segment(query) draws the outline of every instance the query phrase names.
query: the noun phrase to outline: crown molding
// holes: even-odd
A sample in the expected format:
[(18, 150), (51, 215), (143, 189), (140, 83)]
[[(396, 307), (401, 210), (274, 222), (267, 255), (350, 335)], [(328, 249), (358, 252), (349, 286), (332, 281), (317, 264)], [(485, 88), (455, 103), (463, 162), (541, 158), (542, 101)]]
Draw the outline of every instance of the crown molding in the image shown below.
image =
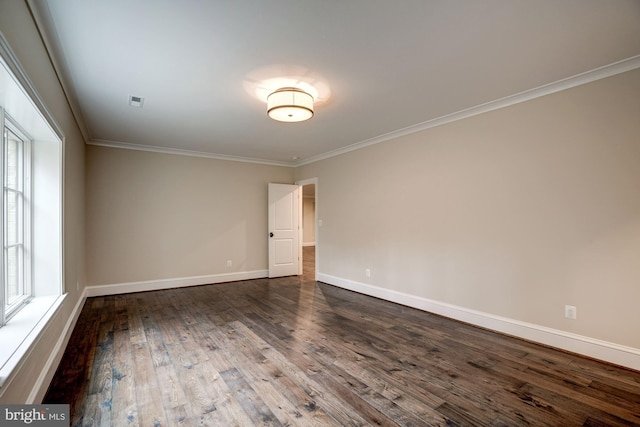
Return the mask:
[(108, 147), (180, 155), (217, 159), (275, 166), (296, 167), (302, 166), (394, 139), (467, 118), (514, 105), (579, 86), (636, 69), (640, 68), (640, 54), (617, 62), (538, 87), (491, 101), (384, 134), (296, 162), (276, 161), (244, 157), (152, 146), (96, 139), (88, 140), (86, 144)]
[(265, 165), (274, 166), (294, 167), (295, 165), (289, 162), (277, 161), (271, 161), (260, 159), (219, 154), (194, 151), (154, 146), (128, 143), (113, 141), (96, 139), (92, 139), (86, 143), (91, 145), (107, 147), (151, 152), (205, 158), (232, 161)]
[(44, 101), (40, 96), (21, 64), (19, 60), (11, 48), (1, 31), (0, 32), (0, 56), (8, 68), (9, 72), (12, 73), (17, 82), (23, 89), (30, 100), (41, 115), (53, 133), (63, 142), (65, 134), (62, 129), (58, 124), (54, 116), (47, 107)]
[(90, 133), (78, 102), (78, 98), (73, 86), (64, 76), (70, 76), (63, 51), (60, 45), (57, 33), (54, 27), (48, 24), (52, 21), (51, 13), (46, 1), (27, 0), (26, 3), (33, 19), (37, 30), (55, 74), (77, 126), (80, 131), (85, 142), (90, 140)]
[(415, 133), (463, 119), (531, 100), (602, 79), (629, 71), (640, 68), (640, 54), (623, 60), (544, 85), (485, 103), (413, 125), (334, 150), (308, 158), (296, 163), (296, 167), (305, 165), (340, 155), (403, 136)]

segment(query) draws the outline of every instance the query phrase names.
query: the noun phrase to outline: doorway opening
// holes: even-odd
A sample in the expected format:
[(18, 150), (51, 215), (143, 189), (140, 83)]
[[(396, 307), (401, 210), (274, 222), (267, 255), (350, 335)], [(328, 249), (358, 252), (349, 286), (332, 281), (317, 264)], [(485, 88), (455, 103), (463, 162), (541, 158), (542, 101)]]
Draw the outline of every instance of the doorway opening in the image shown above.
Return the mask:
[(301, 269), (300, 273), (310, 280), (316, 280), (317, 272), (318, 248), (318, 240), (317, 227), (318, 223), (317, 216), (317, 178), (296, 182), (302, 189), (301, 218), (301, 248), (300, 252), (301, 256)]

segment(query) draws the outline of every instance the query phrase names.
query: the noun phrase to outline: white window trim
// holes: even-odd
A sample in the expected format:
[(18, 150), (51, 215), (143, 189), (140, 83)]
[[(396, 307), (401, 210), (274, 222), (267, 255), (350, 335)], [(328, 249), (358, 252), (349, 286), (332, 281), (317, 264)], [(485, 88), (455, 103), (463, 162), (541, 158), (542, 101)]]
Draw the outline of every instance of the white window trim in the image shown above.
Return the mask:
[(20, 310), (7, 324), (0, 329), (0, 340), (3, 344), (0, 348), (0, 397), (6, 383), (10, 382), (39, 338), (50, 321), (58, 311), (67, 295), (67, 294), (57, 296), (36, 297), (31, 300), (27, 309)]
[[(8, 95), (14, 106), (16, 97), (21, 99), (21, 109), (15, 113), (8, 111), (16, 121), (22, 124), (30, 123), (26, 133), (33, 137), (32, 150), (32, 178), (31, 182), (33, 210), (38, 210), (44, 208), (53, 214), (52, 218), (34, 213), (31, 225), (33, 232), (31, 238), (33, 253), (38, 252), (33, 258), (44, 255), (50, 258), (53, 267), (43, 270), (36, 267), (31, 271), (33, 298), (26, 307), (21, 310), (4, 326), (0, 328), (0, 399), (7, 388), (13, 381), (23, 365), (39, 341), (45, 338), (47, 329), (62, 306), (67, 296), (64, 292), (64, 231), (63, 227), (64, 211), (64, 135), (36, 91), (2, 34), (0, 33), (0, 81), (7, 75), (11, 93), (0, 91), (0, 106), (6, 103)], [(17, 116), (27, 111), (27, 118)]]
[[(10, 307), (5, 307), (4, 290), (0, 295), (0, 328), (4, 325), (32, 300), (33, 291), (31, 278), (32, 267), (30, 254), (32, 249), (31, 232), (32, 228), (31, 183), (31, 149), (32, 139), (24, 129), (0, 106), (0, 128), (4, 132), (5, 126), (22, 140), (21, 157), (21, 168), (22, 188), (18, 189), (22, 198), (22, 227), (21, 238), (22, 276), (23, 296)], [(0, 227), (0, 240), (4, 243), (4, 227)], [(3, 261), (0, 265), (0, 275), (4, 278)], [(0, 187), (4, 187), (4, 176), (0, 176)], [(2, 159), (4, 164), (4, 147), (2, 147)]]

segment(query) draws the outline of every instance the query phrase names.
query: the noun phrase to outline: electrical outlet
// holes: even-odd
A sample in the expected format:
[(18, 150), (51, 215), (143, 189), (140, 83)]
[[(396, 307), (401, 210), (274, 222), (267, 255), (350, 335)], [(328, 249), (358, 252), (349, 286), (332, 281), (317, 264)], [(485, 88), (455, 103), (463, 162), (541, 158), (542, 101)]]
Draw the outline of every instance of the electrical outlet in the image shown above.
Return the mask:
[(565, 305), (565, 318), (572, 319), (577, 319), (577, 309), (575, 306)]
[(232, 267), (232, 260), (227, 260), (227, 261), (226, 263), (227, 267)]
[(366, 270), (365, 268), (365, 273), (366, 277), (371, 277), (371, 270), (367, 268)]
[(318, 221), (318, 227), (322, 227), (323, 225), (323, 220), (321, 219), (319, 220)]

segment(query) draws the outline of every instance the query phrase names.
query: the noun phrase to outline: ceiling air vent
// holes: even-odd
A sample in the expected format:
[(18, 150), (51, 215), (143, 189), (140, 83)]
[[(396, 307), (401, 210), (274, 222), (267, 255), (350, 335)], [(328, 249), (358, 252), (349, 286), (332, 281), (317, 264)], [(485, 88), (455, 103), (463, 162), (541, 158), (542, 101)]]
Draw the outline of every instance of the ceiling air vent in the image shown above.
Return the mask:
[(142, 108), (144, 100), (144, 98), (137, 96), (130, 96), (129, 99), (129, 105), (133, 107)]

